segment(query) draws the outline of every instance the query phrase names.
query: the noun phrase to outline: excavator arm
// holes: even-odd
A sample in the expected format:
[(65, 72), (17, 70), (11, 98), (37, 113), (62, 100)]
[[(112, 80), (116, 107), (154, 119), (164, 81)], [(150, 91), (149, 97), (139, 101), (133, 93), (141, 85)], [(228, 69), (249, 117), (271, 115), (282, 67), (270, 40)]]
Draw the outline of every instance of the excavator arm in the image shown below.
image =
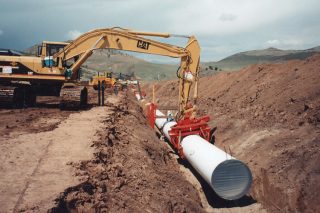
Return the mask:
[(78, 71), (80, 67), (92, 53), (96, 49), (105, 49), (103, 48), (129, 51), (142, 53), (159, 55), (177, 58), (181, 58), (180, 67), (178, 72), (179, 84), (179, 119), (184, 117), (189, 111), (195, 117), (195, 105), (190, 109), (188, 106), (190, 91), (192, 84), (195, 84), (195, 89), (194, 100), (197, 100), (197, 87), (199, 66), (200, 54), (200, 48), (198, 42), (194, 36), (190, 36), (187, 45), (184, 47), (180, 47), (168, 44), (143, 37), (144, 36), (169, 38), (167, 37), (175, 36), (165, 33), (154, 33), (130, 31), (130, 30), (118, 28), (108, 28), (106, 29), (99, 29), (87, 32), (76, 39), (59, 52), (53, 56), (55, 60), (63, 62), (76, 57), (78, 58), (68, 71), (70, 74), (71, 79), (75, 80), (78, 75)]

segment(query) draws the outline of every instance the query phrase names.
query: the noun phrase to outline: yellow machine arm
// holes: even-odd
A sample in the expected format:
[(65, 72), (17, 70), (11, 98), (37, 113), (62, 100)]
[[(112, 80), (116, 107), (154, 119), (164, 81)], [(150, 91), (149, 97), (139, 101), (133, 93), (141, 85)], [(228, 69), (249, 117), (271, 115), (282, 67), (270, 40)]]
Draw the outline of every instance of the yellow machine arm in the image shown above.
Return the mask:
[[(105, 29), (99, 29), (87, 32), (76, 39), (59, 52), (54, 55), (54, 60), (62, 62), (77, 57), (78, 58), (68, 71), (72, 71), (71, 79), (76, 79), (78, 75), (77, 72), (80, 67), (92, 53), (96, 49), (113, 49), (137, 52), (142, 53), (159, 55), (172, 57), (181, 58), (180, 68), (178, 72), (179, 82), (179, 118), (184, 117), (186, 113), (191, 111), (194, 117), (195, 115), (195, 104), (192, 109), (187, 109), (187, 105), (189, 100), (190, 90), (193, 83), (195, 84), (195, 91), (194, 100), (197, 100), (197, 87), (199, 66), (200, 54), (200, 48), (198, 42), (194, 36), (182, 36), (189, 38), (187, 45), (184, 47), (180, 47), (164, 43), (143, 37), (143, 36), (162, 37), (166, 38), (176, 36), (165, 33), (158, 33), (140, 32), (117, 28), (109, 28)], [(61, 62), (59, 66), (63, 66)]]

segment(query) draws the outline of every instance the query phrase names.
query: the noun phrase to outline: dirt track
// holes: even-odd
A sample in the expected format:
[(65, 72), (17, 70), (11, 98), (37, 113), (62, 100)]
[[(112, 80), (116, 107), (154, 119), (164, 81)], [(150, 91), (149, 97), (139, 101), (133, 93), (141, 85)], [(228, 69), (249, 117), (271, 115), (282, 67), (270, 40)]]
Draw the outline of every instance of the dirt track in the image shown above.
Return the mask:
[[(211, 126), (217, 126), (216, 139), (216, 146), (229, 148), (234, 156), (249, 164), (254, 176), (254, 183), (250, 194), (270, 211), (289, 212), (295, 211), (300, 212), (316, 212), (320, 207), (320, 201), (317, 195), (320, 187), (320, 91), (320, 55), (316, 55), (303, 61), (296, 60), (281, 64), (267, 64), (250, 66), (237, 72), (223, 73), (200, 79), (198, 107), (200, 115), (210, 115), (212, 119)], [(177, 82), (173, 81), (156, 85), (156, 95), (159, 105), (176, 105), (175, 99), (178, 95)], [(152, 88), (150, 84), (143, 87), (147, 94), (152, 94)]]
[[(61, 113), (70, 115), (67, 118), (62, 116), (58, 119), (55, 115), (61, 114), (55, 110), (48, 110), (53, 113), (49, 115), (47, 110), (39, 110), (44, 112), (39, 115), (46, 114), (46, 118), (40, 117), (29, 122), (25, 125), (36, 126), (40, 129), (26, 128), (22, 131), (25, 133), (15, 134), (23, 130), (17, 127), (17, 131), (6, 131), (7, 136), (1, 139), (0, 149), (3, 154), (0, 158), (1, 162), (1, 168), (0, 187), (2, 196), (0, 200), (1, 212), (12, 212), (34, 209), (35, 211), (44, 212), (55, 204), (53, 201), (61, 191), (68, 187), (79, 183), (79, 181), (74, 175), (74, 169), (69, 163), (92, 159), (93, 154), (93, 150), (90, 146), (94, 140), (98, 139), (96, 133), (98, 129), (102, 128), (102, 120), (108, 115), (107, 108), (96, 107), (90, 110), (77, 113)], [(25, 116), (38, 112), (40, 111), (36, 109), (19, 110)], [(13, 122), (6, 122), (9, 126)], [(52, 127), (47, 129), (46, 125)]]

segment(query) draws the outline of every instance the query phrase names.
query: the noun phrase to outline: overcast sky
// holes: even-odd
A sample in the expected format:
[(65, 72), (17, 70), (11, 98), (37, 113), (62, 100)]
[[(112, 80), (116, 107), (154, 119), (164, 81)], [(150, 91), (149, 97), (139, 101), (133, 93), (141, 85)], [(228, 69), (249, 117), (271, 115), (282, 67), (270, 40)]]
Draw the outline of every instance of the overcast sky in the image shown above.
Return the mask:
[[(44, 40), (61, 41), (75, 38), (82, 33), (92, 29), (117, 26), (143, 31), (167, 32), (177, 34), (195, 35), (199, 41), (202, 49), (201, 55), (202, 61), (208, 61), (219, 60), (236, 52), (273, 47), (284, 49), (305, 49), (320, 45), (320, 0), (182, 0), (66, 0), (0, 0), (0, 48), (8, 48), (22, 50)], [(177, 44), (185, 44), (184, 39)]]

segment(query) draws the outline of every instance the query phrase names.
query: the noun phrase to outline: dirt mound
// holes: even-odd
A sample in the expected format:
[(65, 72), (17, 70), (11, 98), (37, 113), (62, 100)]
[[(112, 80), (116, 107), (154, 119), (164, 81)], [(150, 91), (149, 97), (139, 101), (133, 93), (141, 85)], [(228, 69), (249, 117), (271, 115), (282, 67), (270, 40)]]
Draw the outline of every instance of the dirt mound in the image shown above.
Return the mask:
[[(315, 55), (305, 60), (295, 60), (280, 64), (266, 64), (249, 66), (237, 72), (221, 73), (213, 76), (200, 79), (198, 108), (200, 115), (208, 114), (212, 117), (211, 125), (219, 127), (216, 134), (216, 145), (230, 149), (233, 155), (247, 163), (250, 167), (254, 176), (254, 183), (250, 194), (270, 210), (287, 211), (296, 211), (313, 212), (320, 208), (320, 204), (317, 195), (320, 185), (320, 82), (320, 55)], [(178, 87), (177, 81), (170, 82), (162, 82), (156, 85), (156, 99), (159, 105), (177, 105)], [(152, 94), (151, 85), (145, 85), (144, 90), (150, 95)]]
[(114, 106), (112, 114), (105, 122), (106, 127), (105, 130), (100, 132), (101, 136), (101, 140), (97, 141), (93, 144), (96, 150), (94, 159), (89, 161), (84, 161), (75, 165), (78, 170), (77, 176), (84, 181), (82, 184), (66, 189), (57, 200), (57, 206), (50, 211), (53, 212), (67, 212), (75, 210), (79, 212), (194, 212), (203, 212), (202, 206), (196, 190), (188, 181), (184, 179), (174, 159), (169, 156), (169, 150), (164, 143), (159, 143), (159, 139), (155, 135), (152, 129), (148, 127), (140, 109), (131, 97), (122, 101), (119, 105)]

